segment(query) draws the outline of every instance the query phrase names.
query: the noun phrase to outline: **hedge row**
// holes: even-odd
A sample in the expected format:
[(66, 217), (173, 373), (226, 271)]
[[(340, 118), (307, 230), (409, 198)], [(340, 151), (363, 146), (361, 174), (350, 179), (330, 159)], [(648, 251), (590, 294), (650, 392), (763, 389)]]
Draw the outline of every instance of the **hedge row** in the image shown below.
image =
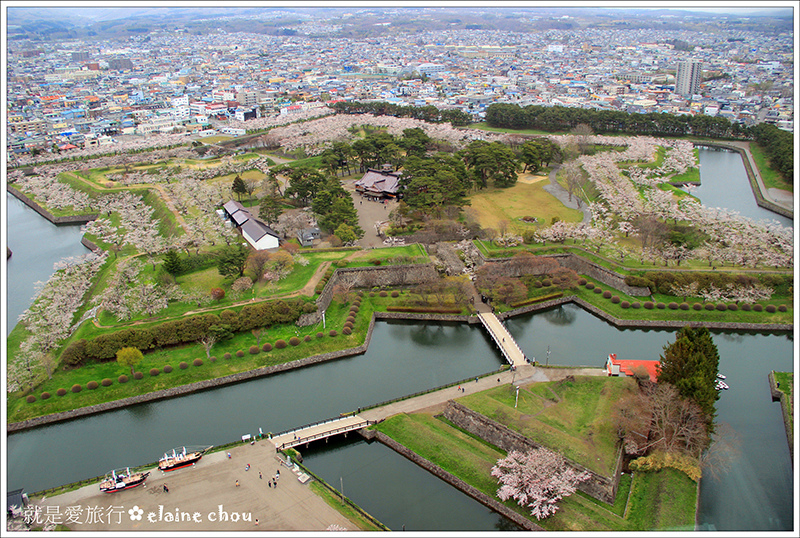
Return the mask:
[(126, 347), (134, 347), (143, 351), (195, 342), (205, 335), (211, 326), (226, 326), (234, 333), (277, 324), (285, 324), (295, 322), (302, 313), (316, 310), (316, 305), (298, 299), (273, 301), (247, 305), (239, 311), (225, 310), (218, 314), (205, 314), (182, 319), (169, 321), (147, 328), (129, 328), (98, 336), (92, 340), (81, 339), (70, 344), (61, 355), (61, 361), (67, 366), (79, 366), (89, 360), (102, 361), (115, 359), (117, 350)]
[[(773, 313), (777, 311), (786, 312), (787, 308), (784, 304), (777, 307), (773, 305), (768, 305), (765, 307), (760, 304), (751, 305), (747, 304), (738, 305), (734, 303), (727, 304), (723, 303), (716, 304), (712, 303), (695, 303), (691, 304), (684, 302), (680, 303), (674, 302), (665, 303), (661, 302), (644, 301), (643, 308), (650, 310), (654, 308), (659, 309), (681, 310), (686, 311), (692, 309), (696, 311), (704, 309), (708, 311), (736, 311), (740, 309), (744, 311), (766, 312)], [(592, 282), (586, 282), (584, 285), (586, 289), (591, 290), (597, 294), (602, 293), (602, 297), (611, 299), (614, 304), (619, 304), (622, 308), (626, 309), (630, 307), (637, 308), (640, 306), (638, 302), (632, 304), (627, 301), (620, 301), (619, 297), (596, 287)]]
[(550, 300), (553, 299), (559, 298), (563, 296), (563, 292), (554, 293), (546, 295), (532, 298), (522, 301), (515, 302), (510, 305), (511, 307), (516, 308)]
[(698, 289), (702, 290), (713, 284), (716, 288), (723, 289), (730, 284), (736, 284), (748, 287), (758, 283), (774, 288), (779, 293), (784, 293), (793, 283), (791, 275), (760, 274), (756, 275), (742, 274), (731, 274), (723, 272), (648, 272), (646, 276), (629, 275), (625, 277), (625, 283), (631, 286), (649, 287), (653, 293), (658, 293), (666, 295), (672, 295), (672, 285), (687, 285), (693, 282), (698, 282)]
[(433, 307), (411, 306), (399, 306), (391, 305), (387, 307), (387, 311), (395, 312), (418, 313), (430, 313), (453, 314), (459, 314), (462, 312), (462, 308), (450, 307)]

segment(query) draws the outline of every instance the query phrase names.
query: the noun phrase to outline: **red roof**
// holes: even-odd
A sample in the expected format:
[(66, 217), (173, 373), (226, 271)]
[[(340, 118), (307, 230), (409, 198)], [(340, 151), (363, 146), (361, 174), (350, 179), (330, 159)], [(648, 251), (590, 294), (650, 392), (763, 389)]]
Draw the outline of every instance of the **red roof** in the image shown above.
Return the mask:
[(612, 363), (619, 366), (620, 373), (623, 373), (628, 376), (632, 376), (634, 368), (642, 367), (648, 372), (651, 382), (656, 382), (657, 379), (659, 360), (647, 360), (625, 359), (620, 359), (616, 358), (616, 354), (610, 354), (609, 359)]

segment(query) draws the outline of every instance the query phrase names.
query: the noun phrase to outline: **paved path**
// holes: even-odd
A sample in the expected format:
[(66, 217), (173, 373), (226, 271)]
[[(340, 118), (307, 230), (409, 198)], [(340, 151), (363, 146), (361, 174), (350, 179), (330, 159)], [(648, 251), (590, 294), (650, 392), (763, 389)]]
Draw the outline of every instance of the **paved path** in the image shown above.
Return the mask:
[(555, 166), (551, 171), (549, 175), (550, 184), (543, 187), (544, 190), (556, 198), (565, 206), (572, 209), (576, 209), (582, 211), (583, 215), (582, 223), (588, 224), (591, 222), (592, 216), (588, 206), (583, 202), (579, 208), (577, 201), (578, 197), (573, 195), (571, 201), (569, 194), (557, 181), (556, 177), (560, 166)]
[[(359, 416), (371, 421), (379, 421), (400, 413), (411, 413), (423, 410), (435, 410), (443, 407), (449, 400), (495, 387), (501, 384), (507, 384), (522, 385), (533, 382), (557, 381), (571, 375), (583, 375), (596, 376), (607, 375), (602, 368), (545, 368), (525, 364), (513, 372), (508, 370), (496, 375), (490, 375), (467, 382), (459, 387), (450, 387), (388, 404), (384, 406), (358, 412)], [(463, 389), (462, 393), (459, 388)]]
[[(232, 458), (228, 459), (223, 451), (205, 456), (196, 466), (165, 473), (153, 469), (145, 485), (113, 494), (101, 493), (97, 484), (45, 499), (41, 504), (65, 516), (70, 505), (82, 507), (80, 518), (67, 526), (74, 531), (135, 531), (139, 532), (190, 531), (324, 531), (332, 524), (351, 530), (360, 530), (337, 511), (330, 507), (292, 472), (280, 463), (274, 447), (269, 441), (259, 441), (252, 445), (242, 444), (230, 450)], [(148, 514), (153, 512), (152, 518), (157, 520), (160, 508), (163, 514), (188, 513), (193, 516), (196, 511), (201, 522), (192, 521), (170, 522), (162, 515), (161, 521), (148, 522)], [(98, 507), (97, 514), (103, 514), (102, 521), (86, 522), (88, 507)], [(143, 511), (141, 520), (132, 520), (130, 512), (135, 506)], [(249, 514), (250, 521), (232, 521), (234, 511), (238, 514)], [(268, 487), (267, 482), (280, 470), (277, 488)], [(220, 505), (228, 517), (228, 521), (219, 521)], [(163, 484), (168, 484), (169, 493), (163, 491)], [(251, 465), (249, 471), (244, 470), (247, 463)], [(108, 509), (112, 509), (110, 522)], [(259, 525), (254, 525), (257, 517)]]

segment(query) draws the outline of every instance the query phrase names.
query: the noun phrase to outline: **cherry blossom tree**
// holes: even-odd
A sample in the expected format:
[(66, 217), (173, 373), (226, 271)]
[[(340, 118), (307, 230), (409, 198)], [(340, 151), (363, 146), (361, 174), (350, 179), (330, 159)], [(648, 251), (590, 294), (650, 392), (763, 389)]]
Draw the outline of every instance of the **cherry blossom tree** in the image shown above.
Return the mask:
[(535, 448), (524, 453), (516, 450), (508, 453), (507, 457), (497, 461), (496, 465), (492, 468), (491, 475), (497, 478), (501, 485), (497, 492), (498, 497), (503, 501), (513, 498), (522, 506), (531, 507), (531, 514), (540, 520), (554, 514), (558, 509), (557, 504), (561, 499), (574, 493), (581, 482), (588, 480), (590, 476), (587, 471), (580, 472), (570, 466), (560, 454), (541, 448)]

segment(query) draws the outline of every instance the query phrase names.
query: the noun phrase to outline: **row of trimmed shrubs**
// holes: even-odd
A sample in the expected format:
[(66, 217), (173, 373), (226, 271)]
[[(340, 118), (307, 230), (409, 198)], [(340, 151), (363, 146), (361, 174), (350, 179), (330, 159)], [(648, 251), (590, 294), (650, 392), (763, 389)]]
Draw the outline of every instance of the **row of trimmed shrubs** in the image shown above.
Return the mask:
[(563, 292), (554, 293), (538, 297), (536, 297), (516, 302), (510, 304), (511, 307), (516, 308), (549, 300), (559, 298), (563, 296)]
[(709, 311), (736, 311), (740, 309), (744, 311), (749, 311), (774, 313), (777, 311), (786, 312), (788, 308), (784, 305), (768, 305), (765, 307), (758, 303), (751, 305), (746, 303), (741, 305), (720, 303), (716, 304), (712, 303), (695, 303), (691, 304), (684, 302), (680, 303), (674, 302), (665, 303), (661, 302), (645, 301), (642, 305), (638, 302), (631, 303), (627, 301), (620, 301), (619, 296), (613, 294), (607, 290), (604, 291), (600, 288), (595, 286), (592, 282), (588, 282), (584, 279), (580, 279), (579, 284), (584, 286), (595, 293), (599, 294), (626, 309), (630, 307), (637, 309), (642, 306), (649, 310), (654, 308), (659, 309), (683, 310), (686, 311), (692, 309), (696, 311), (704, 310)]
[[(96, 381), (89, 381), (86, 385), (86, 389), (90, 390), (94, 390), (101, 386), (107, 387), (112, 385), (113, 381), (108, 378), (104, 378), (99, 385)], [(79, 384), (74, 384), (70, 390), (73, 393), (79, 393), (83, 390), (83, 386)], [(116, 378), (119, 384), (128, 383), (129, 377), (124, 374)], [(154, 377), (160, 374), (162, 370), (157, 368), (153, 368), (149, 370), (149, 374)], [(140, 380), (144, 378), (143, 372), (134, 372), (133, 379)], [(67, 389), (59, 388), (56, 392), (56, 396), (63, 396), (67, 394)], [(36, 401), (35, 395), (29, 395), (25, 398), (28, 403), (32, 403)], [(163, 367), (163, 373), (171, 373), (174, 369), (169, 365)], [(44, 391), (41, 395), (41, 400), (46, 400), (50, 398), (51, 394)], [(202, 366), (203, 360), (198, 358), (191, 363), (195, 366)], [(189, 368), (187, 362), (181, 362), (178, 368), (183, 369)], [(211, 361), (216, 361), (216, 358), (212, 356)]]
[(336, 268), (330, 266), (325, 273), (323, 277), (318, 283), (315, 288), (315, 294), (321, 294), (325, 286), (331, 277)]
[(363, 298), (363, 290), (360, 290), (356, 298), (350, 308), (349, 312), (342, 329), (342, 333), (345, 335), (349, 335), (353, 333), (352, 332), (354, 325), (356, 321), (356, 316), (360, 309), (361, 301), (362, 296)]
[(209, 328), (215, 325), (227, 325), (233, 333), (245, 331), (262, 327), (295, 322), (303, 312), (313, 312), (316, 308), (315, 303), (308, 303), (300, 299), (274, 301), (245, 305), (240, 311), (224, 310), (219, 314), (203, 314), (182, 319), (169, 321), (147, 328), (128, 328), (111, 333), (100, 335), (90, 340), (82, 339), (73, 342), (65, 349), (60, 358), (61, 362), (68, 366), (79, 366), (89, 361), (106, 361), (115, 359), (117, 351), (125, 347), (134, 347), (143, 351), (196, 342), (206, 334)]
[(752, 286), (757, 283), (777, 289), (783, 289), (793, 284), (793, 275), (763, 274), (732, 274), (724, 272), (681, 272), (659, 271), (657, 272), (649, 272), (644, 276), (629, 275), (625, 277), (625, 283), (630, 286), (641, 287), (649, 287), (652, 292), (670, 296), (674, 285), (686, 285), (694, 282), (698, 282), (698, 289), (702, 290), (713, 284), (717, 288), (722, 289), (731, 284), (746, 286)]

